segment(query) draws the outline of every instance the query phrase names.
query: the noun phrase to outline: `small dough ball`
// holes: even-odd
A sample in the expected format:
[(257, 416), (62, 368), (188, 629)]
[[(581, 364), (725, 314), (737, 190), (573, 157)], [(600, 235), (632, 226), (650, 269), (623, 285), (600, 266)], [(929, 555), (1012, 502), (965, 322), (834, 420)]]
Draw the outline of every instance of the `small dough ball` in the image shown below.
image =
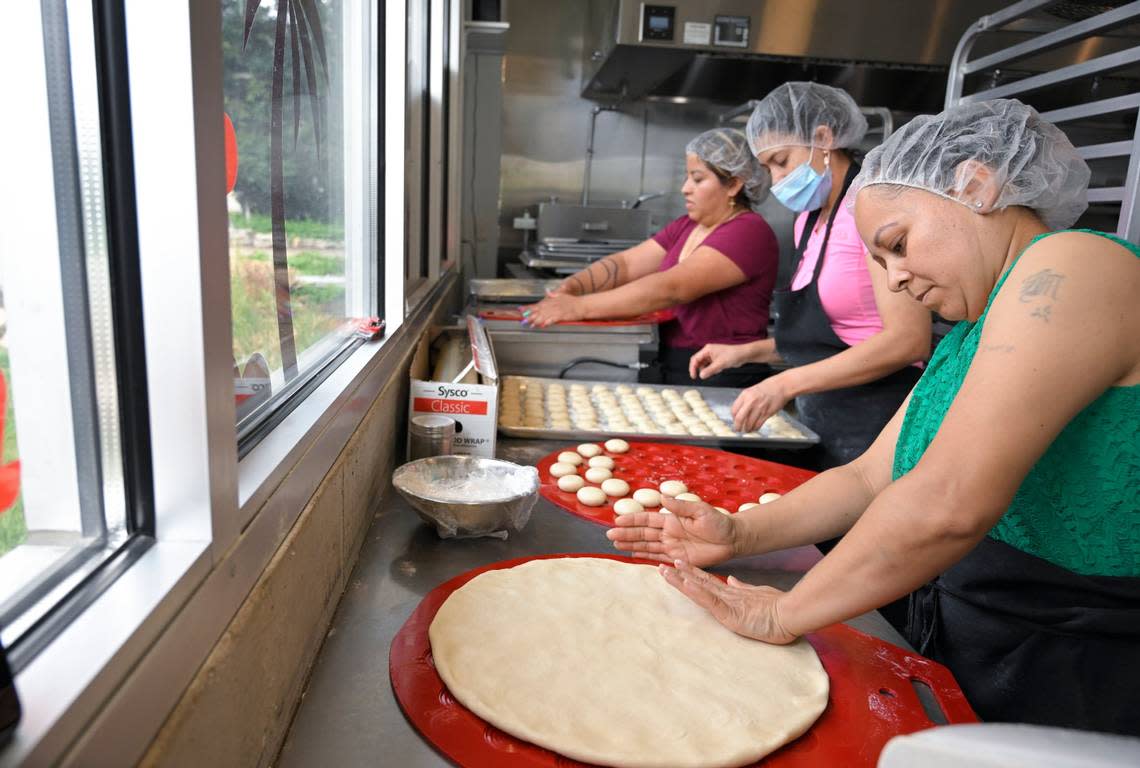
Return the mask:
[(576, 474), (562, 476), (558, 478), (557, 484), (560, 490), (572, 493), (576, 492), (585, 485), (585, 480), (580, 476)]
[(685, 501), (694, 502), (701, 501), (700, 497), (693, 493), (687, 492), (683, 492), (678, 494), (673, 497), (678, 500)]
[(632, 499), (644, 507), (650, 507), (655, 508), (661, 506), (661, 495), (657, 490), (650, 488), (640, 488), (633, 493)]
[(629, 485), (626, 481), (616, 478), (610, 478), (604, 480), (601, 484), (601, 489), (607, 496), (620, 497), (626, 496), (630, 490)]
[(612, 477), (612, 473), (609, 469), (602, 467), (592, 467), (586, 471), (585, 476), (586, 480), (590, 482), (599, 484)]
[(688, 488), (681, 480), (666, 480), (659, 487), (660, 493), (664, 496), (671, 497), (675, 497), (679, 494), (687, 492)]
[(577, 474), (577, 468), (572, 464), (560, 462), (555, 462), (550, 468), (550, 473), (552, 477), (559, 478), (568, 475)]
[(624, 439), (614, 439), (606, 440), (605, 445), (606, 451), (613, 453), (625, 453), (629, 451), (629, 444)]
[(715, 509), (719, 512), (725, 515), (731, 515), (731, 513), (726, 509), (722, 507), (716, 506), (714, 506), (714, 510)]
[(760, 504), (753, 502), (748, 502), (750, 503), (745, 503), (739, 506), (737, 513), (743, 513), (749, 509), (754, 508), (760, 506)]
[(590, 486), (580, 488), (575, 494), (579, 502), (587, 506), (600, 506), (605, 503), (607, 497), (603, 491), (599, 488)]
[(588, 458), (598, 456), (602, 451), (598, 445), (590, 443), (582, 444), (577, 447), (577, 452), (582, 456)]
[(760, 504), (765, 504), (770, 503), (780, 498), (781, 498), (782, 494), (777, 493), (773, 492), (769, 492), (761, 495), (758, 500)]
[(599, 467), (612, 470), (615, 464), (613, 458), (606, 456), (596, 456), (590, 458), (588, 461), (588, 466), (592, 468)]
[(560, 463), (570, 464), (576, 466), (582, 464), (583, 458), (576, 452), (565, 451), (560, 453), (557, 460)]
[(613, 507), (616, 514), (621, 515), (638, 513), (644, 511), (643, 506), (633, 498), (622, 498), (615, 502)]

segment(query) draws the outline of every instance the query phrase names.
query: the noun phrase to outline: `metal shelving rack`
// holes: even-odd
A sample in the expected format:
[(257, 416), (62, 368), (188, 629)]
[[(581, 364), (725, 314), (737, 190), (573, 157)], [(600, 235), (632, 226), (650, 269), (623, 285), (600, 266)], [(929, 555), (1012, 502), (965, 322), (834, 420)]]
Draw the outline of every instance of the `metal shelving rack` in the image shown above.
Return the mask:
[[(1140, 22), (1140, 2), (1023, 0), (1000, 11), (979, 18), (961, 38), (951, 64), (945, 107), (995, 98), (1016, 98), (1038, 108), (1043, 117), (1067, 132), (1086, 161), (1116, 158), (1128, 164), (1122, 185), (1094, 186), (1087, 191), (1090, 204), (1120, 204), (1116, 234), (1133, 242), (1140, 242), (1140, 79), (1126, 92), (1098, 99), (1101, 81), (1140, 63), (1140, 36), (1125, 27)], [(1129, 112), (1137, 122), (1131, 139), (1081, 143), (1068, 126), (1078, 121), (1112, 116), (1117, 119)], [(1044, 71), (1011, 72), (1008, 68), (1064, 49), (1075, 51), (1075, 55)], [(1001, 36), (1017, 38), (1017, 42), (971, 58), (976, 42)], [(1053, 87), (1053, 99), (1047, 106), (1034, 103), (1038, 95)], [(1071, 101), (1062, 105), (1055, 103), (1058, 86)]]

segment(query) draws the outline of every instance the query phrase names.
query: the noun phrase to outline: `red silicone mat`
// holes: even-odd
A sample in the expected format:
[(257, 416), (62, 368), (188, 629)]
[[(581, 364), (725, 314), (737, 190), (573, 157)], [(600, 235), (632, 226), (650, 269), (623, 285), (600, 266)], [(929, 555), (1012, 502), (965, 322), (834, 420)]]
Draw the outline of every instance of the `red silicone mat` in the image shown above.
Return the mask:
[[(651, 324), (655, 325), (663, 323), (673, 319), (673, 313), (668, 310), (659, 310), (631, 318), (608, 320), (589, 320), (560, 322), (555, 324), (561, 326), (617, 327)], [(521, 311), (517, 310), (484, 310), (479, 312), (479, 317), (484, 320), (497, 321), (510, 321), (521, 322), (523, 318)]]
[[(679, 479), (704, 501), (735, 513), (742, 503), (757, 502), (760, 495), (767, 492), (786, 493), (814, 476), (814, 472), (710, 448), (678, 444), (652, 443), (630, 443), (630, 451), (624, 454), (603, 453), (615, 460), (613, 476), (628, 481), (632, 491), (644, 487), (657, 489), (664, 480)], [(540, 476), (540, 493), (544, 498), (575, 515), (611, 527), (614, 522), (613, 502), (618, 498), (609, 498), (604, 506), (590, 507), (579, 503), (575, 494), (561, 491), (549, 470), (562, 451), (576, 452), (577, 443), (560, 449), (541, 459), (537, 465)], [(586, 465), (585, 459), (577, 472), (584, 477)], [(604, 440), (595, 444), (602, 448)]]
[[(807, 636), (831, 679), (828, 706), (812, 728), (800, 738), (757, 763), (768, 768), (816, 768), (820, 766), (873, 767), (885, 743), (894, 736), (933, 727), (910, 681), (917, 680), (930, 687), (949, 724), (978, 721), (947, 668), (839, 623)], [(543, 768), (585, 765), (506, 734), (463, 707), (445, 687), (434, 666), (427, 632), (438, 610), (450, 594), (484, 571), (513, 567), (535, 559), (559, 557), (596, 557), (639, 563), (616, 555), (564, 554), (502, 561), (461, 574), (428, 593), (393, 639), (389, 660), (390, 678), (395, 697), (409, 721), (434, 748), (459, 765), (471, 768)]]

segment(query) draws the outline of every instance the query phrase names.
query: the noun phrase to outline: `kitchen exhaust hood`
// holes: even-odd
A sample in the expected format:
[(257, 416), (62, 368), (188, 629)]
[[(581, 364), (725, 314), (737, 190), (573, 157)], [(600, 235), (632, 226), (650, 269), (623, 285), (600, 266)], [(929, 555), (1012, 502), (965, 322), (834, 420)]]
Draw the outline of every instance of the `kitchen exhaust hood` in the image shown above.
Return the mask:
[(810, 79), (847, 88), (859, 103), (885, 105), (900, 111), (938, 110), (944, 97), (947, 69), (960, 36), (979, 17), (1010, 4), (1006, 0), (679, 0), (658, 3), (635, 0), (591, 0), (585, 37), (582, 97), (611, 103), (636, 100), (703, 100), (733, 104), (760, 97), (786, 80)]

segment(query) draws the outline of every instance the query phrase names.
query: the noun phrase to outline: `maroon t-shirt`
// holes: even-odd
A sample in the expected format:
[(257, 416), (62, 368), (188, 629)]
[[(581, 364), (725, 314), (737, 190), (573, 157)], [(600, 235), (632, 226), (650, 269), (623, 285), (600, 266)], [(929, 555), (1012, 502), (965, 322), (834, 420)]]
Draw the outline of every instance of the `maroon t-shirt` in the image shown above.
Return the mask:
[[(661, 326), (662, 340), (668, 346), (678, 348), (697, 348), (709, 343), (739, 344), (766, 338), (770, 303), (778, 269), (778, 244), (773, 230), (759, 214), (748, 211), (716, 228), (698, 247), (710, 247), (728, 258), (747, 276), (744, 283), (702, 297), (674, 309), (676, 319)], [(664, 271), (676, 266), (687, 238), (697, 224), (686, 215), (676, 219), (652, 237), (667, 251), (659, 270)]]

